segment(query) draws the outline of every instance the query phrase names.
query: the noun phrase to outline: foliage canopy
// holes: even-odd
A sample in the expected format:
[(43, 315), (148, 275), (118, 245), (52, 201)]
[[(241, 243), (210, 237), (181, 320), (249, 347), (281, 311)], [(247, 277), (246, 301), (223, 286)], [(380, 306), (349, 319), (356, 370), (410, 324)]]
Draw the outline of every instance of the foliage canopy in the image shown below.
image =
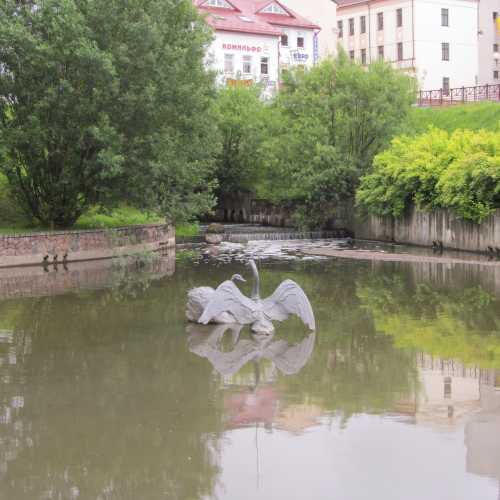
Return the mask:
[(119, 0), (46, 0), (42, 3), (5, 0), (0, 8), (0, 148), (7, 152), (7, 160), (0, 165), (17, 197), (34, 217), (44, 224), (55, 226), (71, 226), (83, 212), (96, 203), (109, 204), (126, 197), (137, 205), (159, 210), (172, 220), (182, 219), (210, 208), (213, 202), (211, 176), (215, 143), (209, 134), (213, 96), (213, 78), (203, 67), (204, 47), (211, 37), (189, 0), (136, 0), (125, 3)]
[(479, 223), (500, 205), (500, 133), (484, 131), (458, 130), (451, 134), (442, 130), (432, 129), (426, 133), (413, 138), (406, 136), (395, 138), (390, 147), (375, 158), (373, 170), (362, 178), (357, 194), (357, 203), (370, 214), (400, 216), (412, 205), (422, 210), (437, 208), (450, 208), (461, 218)]
[[(298, 69), (285, 73), (282, 89), (275, 103), (275, 119), (271, 125), (269, 139), (264, 146), (265, 168), (265, 181), (260, 184), (260, 195), (275, 202), (292, 201), (302, 207), (303, 224), (318, 226), (325, 222), (325, 204), (334, 204), (340, 200), (353, 196), (360, 175), (370, 167), (374, 155), (384, 148), (406, 118), (414, 97), (414, 83), (412, 79), (392, 69), (389, 65), (379, 62), (370, 65), (367, 69), (350, 61), (343, 52), (336, 59), (327, 60), (306, 72)], [(320, 216), (312, 219), (313, 212)]]
[(248, 192), (252, 191), (260, 175), (262, 160), (262, 144), (266, 135), (267, 122), (270, 114), (266, 106), (260, 98), (261, 89), (257, 86), (246, 87), (242, 86), (221, 88), (217, 94), (216, 107), (216, 114), (218, 127), (221, 138), (221, 147), (217, 155), (216, 164), (216, 174), (218, 182), (218, 191), (220, 195), (226, 195), (238, 192)]

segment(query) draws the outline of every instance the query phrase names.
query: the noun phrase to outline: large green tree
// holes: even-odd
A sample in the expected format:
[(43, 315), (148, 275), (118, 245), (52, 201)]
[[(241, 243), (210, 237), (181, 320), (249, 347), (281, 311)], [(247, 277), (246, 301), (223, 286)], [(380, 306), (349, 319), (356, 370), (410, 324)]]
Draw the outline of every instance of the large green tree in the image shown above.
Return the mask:
[(217, 144), (210, 132), (213, 79), (203, 66), (204, 47), (210, 39), (210, 34), (189, 0), (49, 0), (30, 2), (4, 0), (0, 6), (0, 147), (6, 148), (8, 160), (0, 166), (27, 211), (42, 223), (62, 227), (71, 226), (88, 207), (96, 203), (111, 204), (118, 199), (127, 199), (140, 206), (161, 210), (172, 222), (211, 208), (213, 202), (212, 189), (213, 151)]
[(261, 89), (257, 86), (247, 87), (237, 86), (221, 88), (218, 94), (216, 107), (218, 127), (221, 135), (221, 148), (217, 157), (217, 177), (219, 185), (218, 190), (221, 196), (237, 192), (253, 192), (261, 173), (262, 163), (262, 144), (265, 138), (267, 125), (270, 114), (266, 106), (260, 98)]
[(336, 60), (327, 60), (309, 71), (297, 70), (285, 74), (282, 89), (275, 106), (278, 117), (265, 149), (267, 180), (262, 186), (261, 195), (278, 202), (291, 199), (300, 209), (303, 224), (321, 226), (332, 213), (328, 208), (347, 198), (353, 197), (360, 175), (370, 168), (374, 155), (387, 145), (406, 118), (415, 95), (414, 80), (382, 62), (374, 63), (365, 68), (351, 61), (341, 52)]

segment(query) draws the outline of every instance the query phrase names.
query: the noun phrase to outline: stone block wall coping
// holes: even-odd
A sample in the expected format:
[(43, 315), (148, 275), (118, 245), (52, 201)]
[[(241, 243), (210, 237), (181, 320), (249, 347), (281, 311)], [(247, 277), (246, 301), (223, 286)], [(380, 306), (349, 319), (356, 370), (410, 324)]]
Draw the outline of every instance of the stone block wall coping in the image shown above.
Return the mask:
[(154, 223), (152, 224), (142, 224), (109, 228), (80, 229), (70, 230), (39, 231), (35, 231), (27, 233), (17, 233), (0, 235), (0, 240), (4, 239), (15, 238), (47, 237), (54, 236), (62, 236), (80, 234), (93, 234), (105, 232), (117, 232), (137, 229), (146, 228), (162, 228), (167, 224), (163, 223)]

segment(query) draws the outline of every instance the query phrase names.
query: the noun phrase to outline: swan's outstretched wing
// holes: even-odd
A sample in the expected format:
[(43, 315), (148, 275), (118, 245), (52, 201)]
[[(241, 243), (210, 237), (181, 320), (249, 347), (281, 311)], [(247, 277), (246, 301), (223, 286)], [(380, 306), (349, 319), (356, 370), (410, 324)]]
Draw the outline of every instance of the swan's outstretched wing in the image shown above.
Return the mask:
[(229, 280), (222, 283), (216, 290), (198, 321), (199, 323), (206, 324), (215, 317), (224, 312), (231, 313), (239, 324), (251, 324), (256, 320), (255, 315), (259, 308), (255, 302), (243, 295), (236, 285)]
[(263, 307), (263, 311), (269, 320), (283, 321), (293, 314), (297, 315), (311, 330), (315, 330), (315, 320), (313, 311), (310, 302), (302, 289), (298, 284), (291, 280), (284, 280), (278, 287), (272, 295), (262, 301)]
[(315, 342), (315, 333), (313, 332), (299, 343), (295, 345), (291, 346), (287, 341), (281, 340), (274, 342), (267, 347), (264, 353), (264, 356), (274, 362), (274, 363), (281, 372), (287, 375), (297, 374), (305, 365), (309, 359), (313, 351)]

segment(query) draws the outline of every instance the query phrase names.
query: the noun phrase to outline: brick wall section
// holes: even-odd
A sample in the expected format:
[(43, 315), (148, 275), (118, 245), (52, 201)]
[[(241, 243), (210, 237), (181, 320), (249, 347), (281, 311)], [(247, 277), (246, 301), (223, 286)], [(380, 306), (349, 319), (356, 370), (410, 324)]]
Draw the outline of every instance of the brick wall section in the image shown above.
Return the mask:
[(105, 258), (137, 252), (165, 248), (175, 245), (175, 227), (163, 224), (153, 224), (149, 225), (132, 226), (108, 230), (68, 231), (44, 233), (37, 233), (9, 236), (0, 236), (0, 267), (35, 264), (41, 264), (48, 255), (48, 262), (53, 262), (55, 255), (60, 263), (66, 253), (68, 262)]

